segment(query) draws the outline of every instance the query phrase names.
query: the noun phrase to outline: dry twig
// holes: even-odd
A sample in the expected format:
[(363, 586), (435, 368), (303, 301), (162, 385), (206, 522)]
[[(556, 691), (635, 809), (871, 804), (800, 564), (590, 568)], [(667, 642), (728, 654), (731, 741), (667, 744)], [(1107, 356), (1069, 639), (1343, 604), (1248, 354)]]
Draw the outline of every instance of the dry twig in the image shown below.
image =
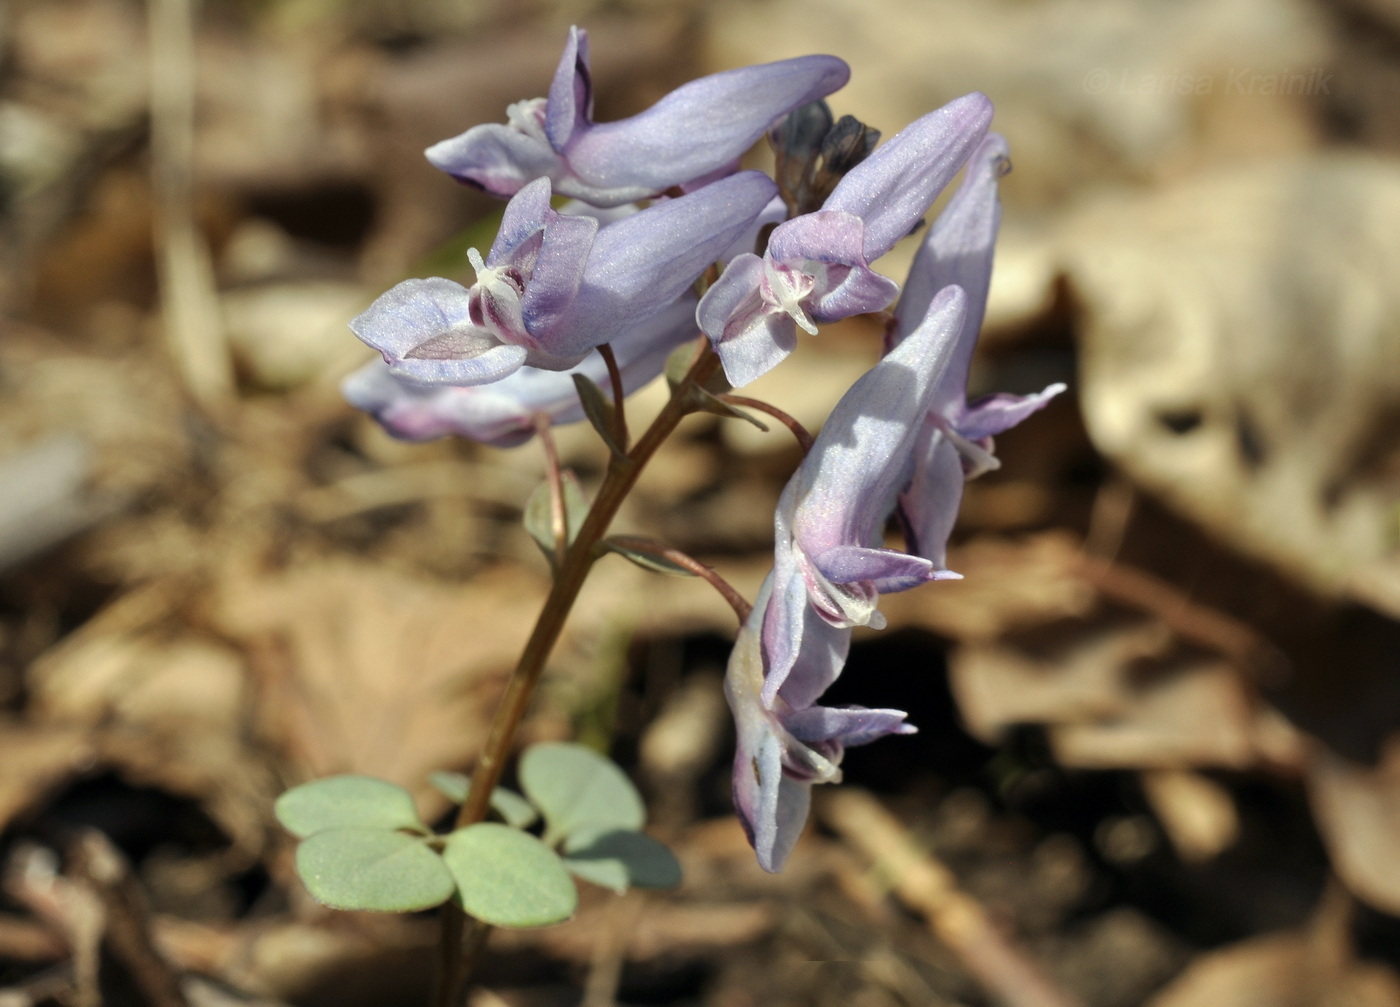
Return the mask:
[(87, 830), (68, 848), (74, 875), (93, 891), (102, 905), (106, 921), (105, 941), (112, 954), (123, 964), (149, 1007), (189, 1007), (176, 973), (156, 948), (152, 937), (150, 917), (144, 894), (133, 877), (123, 856), (101, 832)]
[(233, 376), (221, 319), (209, 247), (194, 220), (193, 173), (195, 93), (194, 0), (148, 0), (151, 53), (151, 126), (152, 180), (158, 208), (154, 228), (164, 325), (171, 350), (190, 394), (204, 406), (214, 406), (232, 394)]
[(1077, 1007), (1077, 1001), (1056, 986), (1009, 937), (996, 928), (979, 902), (960, 889), (951, 871), (933, 855), (919, 848), (906, 829), (869, 794), (848, 786), (831, 792), (818, 806), (820, 814), (831, 827), (886, 874), (897, 896), (908, 906), (923, 914), (935, 936), (954, 952), (970, 974), (988, 990), (1011, 1007)]

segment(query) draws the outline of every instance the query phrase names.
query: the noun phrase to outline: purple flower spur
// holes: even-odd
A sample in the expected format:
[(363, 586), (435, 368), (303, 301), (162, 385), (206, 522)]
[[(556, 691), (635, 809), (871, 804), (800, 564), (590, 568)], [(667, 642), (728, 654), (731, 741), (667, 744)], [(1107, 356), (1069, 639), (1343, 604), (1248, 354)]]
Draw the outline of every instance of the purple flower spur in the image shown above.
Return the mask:
[(735, 171), (739, 157), (763, 135), (772, 122), (794, 108), (823, 97), (842, 87), (849, 78), (849, 66), (835, 56), (813, 55), (713, 74), (682, 86), (645, 111), (627, 119), (605, 123), (592, 122), (593, 97), (586, 30), (573, 27), (547, 96), (510, 105), (507, 124), (482, 124), (426, 150), (429, 162), (461, 181), (507, 198), (538, 177), (550, 178), (555, 192), (605, 208), (656, 196), (675, 186), (685, 187)]

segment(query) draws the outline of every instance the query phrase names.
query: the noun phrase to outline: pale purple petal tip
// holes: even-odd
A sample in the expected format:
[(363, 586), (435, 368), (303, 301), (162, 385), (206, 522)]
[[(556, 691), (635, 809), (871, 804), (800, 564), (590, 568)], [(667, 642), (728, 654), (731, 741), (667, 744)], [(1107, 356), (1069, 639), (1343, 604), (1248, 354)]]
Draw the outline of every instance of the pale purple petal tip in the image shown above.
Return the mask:
[(874, 153), (845, 176), (825, 203), (824, 209), (848, 212), (865, 220), (865, 259), (870, 263), (884, 254), (913, 228), (948, 182), (956, 175), (988, 129), (993, 114), (992, 102), (983, 94), (975, 92), (955, 100), (915, 121), (876, 149)]
[(957, 423), (959, 433), (972, 441), (995, 436), (1012, 428), (1034, 413), (1045, 407), (1055, 397), (1068, 389), (1064, 383), (1054, 383), (1038, 393), (1022, 396), (1003, 394), (993, 395), (971, 404)]

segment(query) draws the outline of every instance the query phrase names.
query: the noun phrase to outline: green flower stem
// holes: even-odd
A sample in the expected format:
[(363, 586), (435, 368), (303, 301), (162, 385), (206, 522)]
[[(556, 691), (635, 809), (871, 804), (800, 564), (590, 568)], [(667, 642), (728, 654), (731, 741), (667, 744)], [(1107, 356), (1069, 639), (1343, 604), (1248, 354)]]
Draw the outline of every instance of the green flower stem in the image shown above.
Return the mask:
[[(491, 794), (498, 784), (516, 734), (550, 655), (596, 556), (595, 546), (603, 539), (614, 517), (647, 463), (686, 415), (696, 410), (690, 390), (703, 384), (717, 372), (720, 361), (705, 341), (701, 353), (660, 414), (624, 458), (613, 457), (597, 495), (578, 534), (559, 567), (550, 592), (494, 716), (490, 734), (473, 773), (468, 796), (456, 819), (458, 829), (485, 820)], [(462, 942), (466, 917), (451, 901), (443, 909), (439, 988), (434, 1001), (436, 1007), (456, 1007), (466, 976)], [(487, 928), (476, 922), (473, 936)]]

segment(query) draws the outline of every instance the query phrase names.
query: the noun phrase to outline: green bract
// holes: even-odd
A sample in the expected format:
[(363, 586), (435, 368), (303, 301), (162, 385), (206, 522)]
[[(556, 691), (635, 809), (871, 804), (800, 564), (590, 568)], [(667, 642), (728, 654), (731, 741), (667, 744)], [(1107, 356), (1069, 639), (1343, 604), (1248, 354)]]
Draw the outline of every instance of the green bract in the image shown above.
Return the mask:
[(453, 892), (453, 878), (441, 859), (421, 838), (376, 828), (334, 828), (316, 832), (299, 845), (296, 856), (297, 871), (313, 898), (334, 909), (385, 912), (409, 912), (430, 908), (444, 902)]
[(577, 889), (557, 854), (531, 835), (498, 823), (480, 823), (456, 831), (447, 836), (443, 859), (457, 885), (458, 896), (463, 909), (472, 916), (492, 925), (508, 927), (535, 927), (560, 922), (571, 917), (577, 906)]
[(615, 434), (615, 410), (613, 405), (595, 382), (583, 374), (574, 373), (572, 377), (587, 419), (616, 457), (626, 458), (626, 445), (618, 443)]
[(534, 805), (543, 813), (547, 826), (545, 841), (551, 843), (585, 830), (639, 830), (646, 818), (641, 796), (625, 774), (613, 763), (593, 750), (581, 745), (565, 743), (542, 743), (529, 748), (521, 758), (519, 774), (521, 786)]
[[(523, 522), (527, 531), (552, 562), (555, 551), (552, 520), (552, 507), (548, 483), (541, 483), (531, 494), (524, 509)], [(565, 514), (566, 546), (573, 543), (588, 513), (589, 503), (575, 475), (571, 470), (566, 469), (561, 472), (562, 493)]]
[(423, 833), (429, 831), (419, 818), (411, 796), (403, 787), (385, 781), (359, 775), (342, 775), (302, 784), (282, 794), (273, 806), (277, 819), (291, 833), (303, 839), (326, 829), (372, 828), (392, 831), (402, 829)]

